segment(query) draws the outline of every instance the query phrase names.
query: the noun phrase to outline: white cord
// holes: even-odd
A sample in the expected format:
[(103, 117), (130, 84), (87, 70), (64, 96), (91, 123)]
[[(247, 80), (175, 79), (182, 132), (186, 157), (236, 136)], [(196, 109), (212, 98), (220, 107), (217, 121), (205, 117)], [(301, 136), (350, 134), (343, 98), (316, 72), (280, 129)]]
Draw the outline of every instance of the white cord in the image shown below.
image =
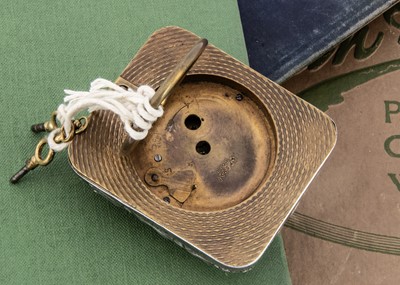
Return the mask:
[[(157, 109), (153, 108), (149, 102), (155, 93), (154, 89), (145, 85), (141, 86), (135, 91), (130, 88), (127, 90), (110, 81), (100, 78), (98, 78), (91, 83), (89, 92), (80, 91), (64, 90), (67, 95), (64, 99), (64, 104), (59, 105), (57, 112), (57, 119), (64, 128), (66, 136), (70, 132), (74, 116), (86, 109), (90, 112), (98, 110), (110, 110), (119, 116), (124, 125), (126, 132), (135, 140), (141, 140), (145, 138), (154, 121), (163, 115), (163, 110), (161, 106)], [(48, 137), (48, 144), (51, 149), (58, 152), (66, 148), (69, 143), (57, 143), (53, 140), (55, 136), (61, 129), (51, 131)], [(136, 130), (141, 128), (141, 131)]]

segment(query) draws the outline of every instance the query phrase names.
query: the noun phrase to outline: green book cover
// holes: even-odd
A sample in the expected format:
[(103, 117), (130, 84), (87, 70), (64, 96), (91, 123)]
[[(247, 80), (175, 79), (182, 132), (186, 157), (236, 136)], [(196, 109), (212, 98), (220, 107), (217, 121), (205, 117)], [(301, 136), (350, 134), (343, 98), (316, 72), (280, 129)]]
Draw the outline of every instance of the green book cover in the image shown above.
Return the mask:
[(66, 153), (57, 155), (51, 165), (36, 169), (16, 185), (10, 185), (8, 180), (33, 154), (35, 146), (41, 137), (30, 132), (31, 124), (44, 122), (63, 100), (65, 88), (76, 90), (87, 90), (91, 81), (100, 76), (114, 81), (150, 35), (163, 26), (178, 25), (208, 39), (213, 44), (242, 61), (248, 61), (236, 0), (210, 1), (117, 1), (99, 0), (61, 1), (39, 0), (35, 1), (1, 1), (0, 6), (0, 74), (2, 91), (0, 97), (0, 156), (2, 161), (0, 191), (0, 284), (280, 284), (291, 284), (280, 235), (272, 244), (255, 268), (246, 274), (228, 274), (212, 267), (165, 238), (127, 212), (94, 193), (89, 185), (75, 174), (68, 164)]

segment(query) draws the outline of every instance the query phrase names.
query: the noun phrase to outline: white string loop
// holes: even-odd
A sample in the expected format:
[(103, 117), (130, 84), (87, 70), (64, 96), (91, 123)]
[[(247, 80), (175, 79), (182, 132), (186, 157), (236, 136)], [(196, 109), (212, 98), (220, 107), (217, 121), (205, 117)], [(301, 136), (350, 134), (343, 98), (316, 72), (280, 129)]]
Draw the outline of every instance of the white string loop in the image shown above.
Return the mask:
[[(130, 88), (127, 90), (112, 82), (102, 78), (98, 78), (91, 83), (89, 92), (81, 91), (63, 90), (67, 95), (64, 99), (64, 104), (59, 105), (57, 112), (57, 119), (63, 127), (66, 135), (70, 133), (75, 115), (87, 109), (90, 113), (97, 110), (110, 110), (119, 116), (124, 125), (125, 131), (135, 140), (143, 140), (147, 135), (149, 130), (157, 119), (163, 115), (163, 110), (161, 106), (157, 109), (153, 108), (150, 103), (150, 99), (154, 96), (155, 92), (150, 86), (145, 85), (141, 86), (135, 91)], [(56, 143), (54, 140), (55, 135), (60, 132), (59, 128), (49, 133), (48, 142), (50, 148), (57, 152), (62, 150), (67, 147), (69, 143)]]

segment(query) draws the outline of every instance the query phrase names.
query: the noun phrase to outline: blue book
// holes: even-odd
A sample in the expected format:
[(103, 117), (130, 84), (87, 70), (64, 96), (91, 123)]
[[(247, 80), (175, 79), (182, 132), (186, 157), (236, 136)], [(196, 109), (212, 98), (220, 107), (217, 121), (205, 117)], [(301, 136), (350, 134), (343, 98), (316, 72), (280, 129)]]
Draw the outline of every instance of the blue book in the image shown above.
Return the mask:
[(397, 0), (327, 0), (323, 1), (317, 0), (298, 0), (294, 1), (280, 0), (251, 0), (238, 0), (239, 7), (248, 54), (250, 66), (271, 79), (279, 83), (288, 78), (335, 46), (374, 19), (397, 2)]

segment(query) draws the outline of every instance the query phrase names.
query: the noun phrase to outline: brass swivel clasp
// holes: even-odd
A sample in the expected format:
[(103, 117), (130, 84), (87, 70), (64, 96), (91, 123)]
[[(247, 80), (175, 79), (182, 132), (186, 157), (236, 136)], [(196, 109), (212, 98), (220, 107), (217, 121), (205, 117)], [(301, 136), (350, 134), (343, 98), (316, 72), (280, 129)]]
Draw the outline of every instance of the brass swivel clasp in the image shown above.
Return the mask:
[[(46, 122), (32, 125), (31, 129), (34, 133), (45, 132), (51, 132), (57, 130), (54, 138), (54, 142), (58, 144), (71, 142), (74, 139), (75, 135), (79, 134), (85, 131), (88, 125), (89, 120), (88, 117), (82, 117), (73, 121), (71, 125), (71, 129), (67, 135), (63, 126), (60, 127), (56, 120), (57, 112), (53, 112), (51, 115), (50, 120)], [(54, 159), (55, 151), (49, 147), (48, 138), (44, 136), (39, 142), (36, 147), (34, 155), (26, 161), (25, 165), (16, 173), (11, 177), (10, 182), (14, 184), (16, 183), (24, 176), (29, 172), (39, 166), (45, 166), (49, 164)]]

